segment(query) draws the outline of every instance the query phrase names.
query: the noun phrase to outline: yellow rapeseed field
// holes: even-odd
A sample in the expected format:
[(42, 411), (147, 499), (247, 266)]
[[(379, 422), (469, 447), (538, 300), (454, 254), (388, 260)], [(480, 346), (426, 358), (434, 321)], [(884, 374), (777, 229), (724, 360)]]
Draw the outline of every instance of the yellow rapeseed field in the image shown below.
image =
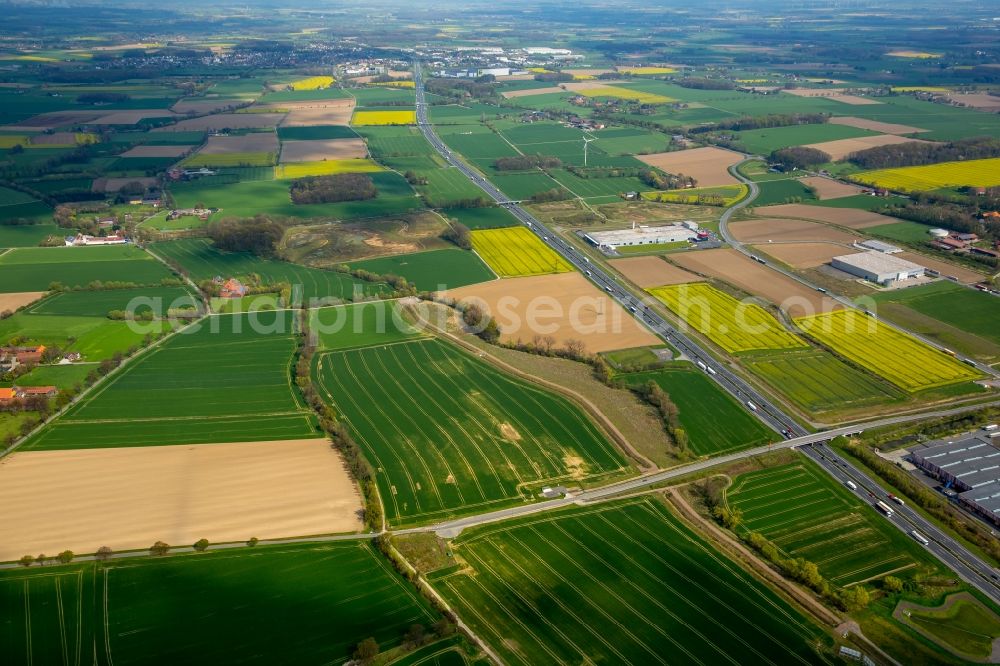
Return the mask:
[(806, 334), (840, 355), (882, 377), (905, 391), (913, 392), (971, 380), (980, 376), (972, 368), (910, 336), (856, 310), (837, 310), (827, 313), (798, 318), (794, 321)]
[(876, 170), (855, 174), (851, 177), (858, 182), (897, 191), (927, 191), (936, 189), (967, 186), (978, 187), (991, 187), (1000, 184), (1000, 158), (984, 159), (942, 163), (929, 165)]
[(637, 101), (637, 102), (649, 104), (659, 104), (670, 103), (676, 101), (675, 99), (661, 95), (617, 86), (599, 85), (589, 88), (582, 88), (575, 91), (579, 94), (590, 97), (610, 97)]
[(567, 272), (573, 270), (572, 266), (542, 242), (535, 234), (525, 227), (498, 228), (471, 231), (471, 241), (474, 249), (500, 277), (514, 277)]
[(618, 67), (616, 71), (634, 75), (653, 75), (674, 73), (677, 72), (677, 68), (667, 67)]
[(297, 91), (315, 90), (329, 87), (336, 80), (331, 76), (315, 76), (295, 81), (290, 84), (291, 89)]
[(740, 301), (704, 282), (659, 287), (647, 290), (690, 326), (710, 339), (727, 352), (734, 353), (754, 350), (799, 348), (808, 346), (800, 337), (787, 331), (775, 317), (759, 305)]
[(30, 138), (22, 135), (0, 135), (0, 149), (7, 149), (11, 148), (15, 145), (20, 145), (24, 147), (28, 146), (30, 142)]
[(353, 125), (410, 125), (416, 123), (416, 115), (414, 110), (372, 111), (362, 111), (355, 112), (351, 121)]
[(383, 167), (369, 159), (343, 159), (339, 160), (329, 160), (294, 163), (276, 166), (274, 174), (276, 179), (292, 179), (310, 176), (329, 175), (345, 173), (366, 173), (384, 171)]
[(943, 54), (909, 50), (895, 50), (887, 53), (886, 55), (895, 57), (919, 59), (928, 59), (940, 57)]

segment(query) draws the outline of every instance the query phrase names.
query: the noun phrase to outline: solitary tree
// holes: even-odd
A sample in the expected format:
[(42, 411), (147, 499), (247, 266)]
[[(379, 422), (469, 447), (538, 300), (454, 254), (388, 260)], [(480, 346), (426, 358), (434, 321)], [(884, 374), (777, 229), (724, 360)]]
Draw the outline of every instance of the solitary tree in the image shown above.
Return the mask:
[(893, 576), (886, 576), (883, 581), (884, 589), (891, 593), (899, 593), (903, 591), (904, 587), (904, 583), (900, 578)]
[(256, 546), (259, 541), (260, 540), (256, 537), (251, 537), (247, 542), (248, 546), (252, 547)]
[(101, 546), (96, 552), (95, 556), (97, 560), (101, 561), (105, 561), (109, 559), (113, 555), (113, 551), (110, 547), (106, 546)]
[(34, 557), (30, 555), (25, 555), (18, 561), (22, 566), (29, 567), (34, 561)]
[(45, 563), (48, 558), (47, 557), (44, 553), (40, 554), (35, 558), (37, 562), (40, 566), (44, 566)]
[(165, 555), (170, 549), (169, 545), (162, 541), (157, 541), (150, 548), (150, 554), (155, 556), (160, 555)]
[(209, 542), (206, 538), (202, 538), (193, 544), (194, 549), (199, 552), (203, 552), (209, 547)]
[(61, 563), (66, 564), (72, 561), (74, 557), (74, 553), (69, 550), (65, 550), (58, 554), (57, 558)]
[(365, 639), (358, 644), (354, 654), (354, 658), (363, 664), (369, 664), (377, 657), (380, 651), (379, 644), (372, 636)]

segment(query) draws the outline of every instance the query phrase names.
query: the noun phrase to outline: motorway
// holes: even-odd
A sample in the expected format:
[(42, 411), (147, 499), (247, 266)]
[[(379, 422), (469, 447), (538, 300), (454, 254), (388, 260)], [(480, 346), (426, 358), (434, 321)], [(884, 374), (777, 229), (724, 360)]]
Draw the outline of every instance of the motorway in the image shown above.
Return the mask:
[(416, 65), (414, 72), (417, 123), (426, 139), (451, 167), (459, 170), (497, 203), (505, 208), (530, 229), (546, 244), (638, 318), (655, 333), (671, 344), (688, 359), (702, 367), (706, 374), (741, 403), (749, 407), (759, 419), (776, 432), (781, 433), (788, 432), (791, 436), (808, 434), (807, 430), (772, 404), (770, 400), (742, 379), (719, 364), (712, 356), (689, 337), (674, 327), (645, 303), (622, 287), (616, 280), (582, 254), (574, 247), (553, 233), (538, 220), (482, 176), (479, 172), (462, 161), (439, 138), (428, 120), (420, 67)]
[[(799, 447), (842, 483), (848, 474), (863, 492), (879, 496), (879, 487), (864, 474), (835, 455), (824, 443), (837, 436), (854, 434), (863, 429), (946, 416), (979, 408), (983, 405), (892, 417), (811, 434), (785, 414), (743, 380), (719, 365), (706, 351), (621, 286), (609, 275), (504, 194), (478, 172), (458, 158), (439, 138), (428, 120), (420, 65), (416, 63), (414, 70), (417, 121), (423, 135), (451, 167), (458, 169), (489, 196), (532, 230), (540, 239), (692, 361), (704, 367), (707, 376), (744, 404), (752, 404), (753, 413), (776, 432), (789, 432), (784, 442), (705, 460), (580, 493), (574, 496), (507, 509), (400, 532), (434, 531), (444, 536), (455, 536), (465, 528), (585, 502), (597, 501), (625, 493), (637, 492), (664, 481), (774, 450)], [(960, 544), (907, 507), (898, 507), (897, 519), (889, 521), (905, 533), (917, 528), (930, 542), (927, 548), (970, 584), (1000, 603), (1000, 587), (993, 577), (997, 572)], [(750, 196), (723, 214), (720, 230), (724, 239), (745, 252), (744, 248), (730, 238), (726, 224), (735, 211), (751, 203), (759, 191), (756, 184), (741, 178), (751, 189)]]

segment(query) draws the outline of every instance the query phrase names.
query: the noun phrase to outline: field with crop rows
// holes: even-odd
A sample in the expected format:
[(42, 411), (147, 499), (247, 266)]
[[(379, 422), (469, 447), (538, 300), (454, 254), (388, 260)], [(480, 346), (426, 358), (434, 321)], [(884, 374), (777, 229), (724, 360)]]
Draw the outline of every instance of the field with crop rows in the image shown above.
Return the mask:
[(349, 299), (357, 292), (362, 295), (373, 295), (387, 290), (385, 284), (365, 282), (337, 272), (310, 268), (290, 263), (263, 259), (244, 253), (233, 253), (216, 250), (208, 241), (201, 239), (186, 239), (155, 244), (152, 249), (158, 255), (183, 267), (195, 281), (211, 279), (216, 276), (229, 277), (244, 277), (254, 274), (259, 275), (264, 284), (275, 285), (276, 291), (281, 284), (291, 285), (294, 293), (297, 284), (301, 290), (301, 298), (305, 303), (312, 299)]
[(84, 287), (95, 281), (118, 281), (139, 284), (155, 284), (172, 275), (167, 268), (146, 253), (131, 246), (104, 247), (18, 248), (0, 255), (0, 292), (47, 291), (52, 283), (60, 283), (67, 287)]
[(930, 347), (924, 343), (855, 310), (838, 310), (833, 312), (795, 319), (795, 323), (808, 335), (854, 363), (884, 378), (905, 391), (913, 392), (971, 380), (979, 377), (979, 373), (949, 355)]
[(25, 312), (34, 315), (59, 315), (104, 317), (112, 310), (129, 310), (138, 314), (151, 311), (157, 316), (165, 316), (169, 309), (191, 307), (196, 306), (196, 299), (183, 287), (158, 287), (154, 288), (121, 289), (97, 291), (60, 292), (30, 306)]
[(1000, 158), (992, 158), (954, 162), (945, 162), (937, 164), (868, 171), (851, 175), (851, 179), (861, 183), (898, 191), (924, 191), (965, 186), (982, 187), (990, 187), (1000, 185)]
[(807, 349), (776, 352), (764, 352), (746, 355), (741, 359), (751, 371), (765, 380), (802, 409), (813, 413), (862, 407), (886, 402), (903, 397), (894, 387), (845, 363), (832, 354), (822, 349)]
[(232, 153), (210, 154), (198, 153), (183, 160), (180, 165), (188, 168), (209, 167), (246, 167), (271, 166), (277, 164), (277, 154), (273, 152), (236, 152)]
[(233, 663), (233, 645), (245, 650), (244, 664), (308, 663), (342, 664), (348, 661), (360, 637), (374, 636), (385, 650), (397, 644), (413, 622), (430, 626), (438, 617), (404, 580), (400, 578), (368, 542), (338, 544), (265, 546), (200, 554), (70, 565), (0, 572), (0, 605), (7, 610), (0, 638), (7, 664), (52, 664), (139, 665), (152, 661), (201, 665)]
[(660, 287), (648, 290), (652, 295), (661, 301), (688, 325), (704, 335), (728, 352), (733, 353), (763, 349), (780, 349), (805, 347), (806, 343), (799, 337), (785, 330), (777, 319), (763, 308), (753, 303), (744, 303), (704, 282)]
[(426, 340), (320, 354), (314, 363), (314, 375), (321, 394), (334, 405), (375, 468), (388, 519), (397, 528), (400, 524), (441, 520), (454, 515), (491, 510), (535, 498), (542, 484), (593, 482), (628, 469), (626, 461), (581, 411), (565, 399), (513, 378), (439, 340)]
[(349, 159), (340, 159), (302, 162), (285, 164), (275, 167), (275, 179), (290, 179), (306, 177), (347, 173), (368, 173), (384, 171), (384, 168), (369, 159), (353, 158)]
[(135, 360), (28, 442), (26, 448), (53, 449), (295, 439), (317, 436), (312, 412), (302, 404), (292, 383), (291, 362), (296, 343), (290, 311), (270, 311), (254, 314), (213, 316), (178, 334)]
[(324, 350), (333, 350), (384, 345), (412, 339), (421, 336), (421, 332), (405, 320), (396, 301), (374, 301), (361, 303), (310, 310), (309, 330), (316, 338), (317, 348)]
[(687, 368), (673, 368), (623, 375), (622, 379), (634, 387), (653, 381), (669, 394), (672, 402), (678, 407), (678, 419), (690, 439), (689, 450), (700, 456), (714, 455), (765, 444), (774, 440), (774, 433), (746, 411), (729, 395), (720, 390), (702, 371), (689, 364)]
[(572, 266), (556, 253), (545, 245), (533, 232), (523, 227), (476, 230), (471, 233), (472, 243), (475, 250), (497, 274), (503, 277), (524, 276), (566, 272), (573, 270)]
[(817, 664), (826, 662), (810, 646), (823, 633), (743, 569), (722, 556), (685, 527), (656, 498), (646, 497), (474, 529), (452, 542), (453, 550), (468, 566), (438, 577), (431, 573), (431, 582), (466, 621), (510, 666), (538, 664), (623, 663), (642, 664)]
[(394, 255), (359, 261), (353, 261), (349, 264), (352, 269), (362, 269), (381, 275), (397, 275), (403, 277), (420, 291), (435, 291), (460, 287), (496, 279), (494, 275), (478, 255), (473, 252), (454, 248), (445, 248), (436, 250)]
[(919, 545), (887, 523), (874, 507), (865, 504), (810, 462), (797, 463), (748, 473), (736, 477), (726, 494), (727, 503), (743, 511), (743, 529), (760, 533), (790, 557), (801, 557), (817, 565), (821, 574), (837, 586), (847, 586), (882, 577), (889, 574), (904, 578), (916, 573), (927, 573), (938, 568), (934, 560), (923, 552)]
[(365, 110), (359, 110), (354, 113), (351, 123), (354, 125), (412, 125), (416, 123), (416, 114), (414, 110), (371, 111)]

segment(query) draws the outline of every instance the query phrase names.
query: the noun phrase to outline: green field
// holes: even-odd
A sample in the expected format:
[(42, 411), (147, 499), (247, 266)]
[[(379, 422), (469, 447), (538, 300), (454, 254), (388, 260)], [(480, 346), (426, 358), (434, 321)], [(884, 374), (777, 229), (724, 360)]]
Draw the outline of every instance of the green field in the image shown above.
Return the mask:
[(904, 622), (931, 636), (936, 642), (972, 659), (979, 661), (989, 658), (992, 654), (994, 641), (1000, 638), (1000, 618), (985, 607), (982, 603), (966, 594), (959, 594), (947, 598), (944, 605), (937, 608), (908, 604), (904, 613)]
[(253, 274), (259, 275), (264, 284), (286, 283), (293, 286), (300, 285), (302, 302), (307, 302), (312, 299), (351, 299), (354, 295), (369, 296), (385, 291), (386, 285), (365, 282), (337, 272), (309, 268), (295, 264), (258, 258), (249, 254), (224, 252), (215, 249), (208, 241), (201, 239), (186, 239), (159, 243), (152, 246), (152, 252), (183, 267), (195, 281), (208, 280), (217, 276), (228, 277), (243, 277)]
[(17, 386), (25, 387), (30, 386), (55, 386), (61, 390), (70, 389), (83, 384), (88, 374), (97, 367), (95, 364), (78, 362), (73, 364), (55, 365), (38, 365), (24, 375), (17, 378), (16, 382)]
[(451, 248), (407, 254), (390, 256), (360, 261), (350, 262), (351, 268), (365, 270), (381, 275), (393, 274), (403, 277), (420, 291), (434, 291), (454, 288), (495, 279), (495, 275), (474, 252)]
[(884, 403), (903, 398), (902, 394), (891, 385), (856, 369), (821, 348), (804, 350), (749, 354), (741, 358), (749, 370), (765, 380), (802, 409), (811, 413), (828, 412), (834, 410), (846, 410)]
[(576, 484), (603, 480), (629, 468), (622, 457), (582, 411), (563, 398), (511, 377), (437, 339), (320, 354), (313, 365), (318, 390), (346, 419), (352, 433), (375, 468), (388, 519), (393, 526), (491, 510), (537, 498), (538, 488), (548, 483)]
[(334, 125), (319, 125), (315, 126), (301, 126), (277, 127), (277, 135), (280, 140), (319, 140), (349, 138), (356, 138), (358, 135), (354, 130), (346, 126)]
[(0, 572), (0, 603), (7, 611), (0, 625), (0, 642), (7, 664), (87, 664), (127, 666), (154, 663), (271, 665), (281, 663), (308, 664), (345, 664), (359, 641), (372, 635), (385, 651), (398, 644), (412, 623), (431, 625), (438, 617), (368, 542), (348, 542), (339, 544), (270, 546), (184, 555)]
[(15, 226), (0, 224), (0, 248), (28, 247), (35, 246), (50, 236), (62, 233), (56, 225), (46, 224), (19, 225)]
[(68, 287), (86, 286), (95, 281), (118, 281), (139, 284), (155, 284), (171, 276), (170, 271), (162, 264), (144, 252), (131, 246), (113, 246), (107, 247), (19, 248), (0, 255), (0, 292), (46, 291), (54, 283), (60, 283)]
[(896, 241), (907, 243), (921, 244), (930, 240), (929, 230), (931, 227), (911, 221), (901, 221), (897, 222), (869, 227), (864, 228), (865, 233), (890, 239)]
[(430, 207), (448, 207), (464, 200), (480, 198), (484, 195), (482, 191), (457, 169), (440, 167), (435, 165), (431, 168), (414, 170), (417, 175), (427, 180), (426, 185), (420, 185), (416, 186), (426, 199)]
[(152, 311), (157, 317), (166, 315), (169, 309), (180, 308), (192, 308), (196, 306), (196, 299), (183, 287), (157, 287), (148, 288), (64, 292), (57, 293), (30, 306), (25, 312), (32, 314), (104, 317), (112, 310), (127, 310), (139, 314)]
[(313, 413), (302, 404), (292, 384), (292, 355), (296, 346), (292, 312), (271, 311), (252, 315), (218, 315), (207, 318), (132, 362), (27, 443), (27, 449), (56, 449), (277, 440), (316, 437)]
[(497, 207), (486, 207), (482, 208), (460, 208), (444, 209), (439, 212), (447, 218), (456, 220), (470, 229), (483, 229), (515, 226), (521, 223), (510, 212), (503, 208)]
[(791, 178), (780, 180), (768, 180), (759, 183), (760, 193), (753, 202), (753, 206), (763, 206), (786, 203), (801, 202), (811, 202), (817, 199), (798, 179)]
[(690, 438), (689, 449), (699, 456), (715, 455), (741, 449), (762, 445), (775, 440), (777, 435), (748, 413), (730, 396), (722, 391), (702, 372), (686, 363), (682, 366), (621, 376), (630, 386), (638, 386), (652, 380), (668, 394), (678, 409), (678, 419)]
[(61, 349), (66, 352), (78, 352), (88, 361), (97, 361), (109, 358), (117, 352), (123, 353), (142, 342), (147, 332), (156, 334), (169, 328), (168, 322), (160, 321), (144, 324), (141, 330), (133, 330), (126, 321), (113, 321), (101, 316), (38, 315), (21, 312), (0, 321), (0, 343), (6, 343), (15, 338), (20, 338), (25, 344), (40, 344)]
[(318, 350), (334, 350), (391, 344), (418, 337), (422, 334), (402, 317), (397, 301), (375, 301), (363, 303), (310, 310), (309, 332), (315, 336)]
[(747, 473), (736, 477), (726, 494), (726, 502), (743, 511), (743, 529), (760, 533), (789, 557), (801, 557), (817, 565), (821, 575), (834, 584), (842, 587), (890, 575), (904, 578), (941, 572), (942, 566), (909, 537), (887, 523), (885, 518), (874, 507), (862, 501), (808, 461), (778, 467)]
[(637, 177), (597, 178), (583, 178), (563, 169), (556, 169), (551, 171), (552, 177), (567, 189), (577, 196), (584, 198), (608, 196), (619, 196), (627, 192), (634, 191), (639, 192), (650, 188)]
[(824, 123), (739, 131), (733, 133), (736, 140), (743, 147), (744, 151), (752, 154), (767, 155), (773, 151), (783, 148), (828, 141), (877, 135), (879, 133), (844, 125)]
[(681, 524), (658, 499), (646, 497), (473, 529), (451, 543), (454, 551), (467, 567), (432, 579), (433, 584), (477, 634), (483, 638), (509, 665), (605, 663), (660, 664), (817, 664), (828, 663), (812, 646), (824, 633), (755, 578), (724, 557)]

